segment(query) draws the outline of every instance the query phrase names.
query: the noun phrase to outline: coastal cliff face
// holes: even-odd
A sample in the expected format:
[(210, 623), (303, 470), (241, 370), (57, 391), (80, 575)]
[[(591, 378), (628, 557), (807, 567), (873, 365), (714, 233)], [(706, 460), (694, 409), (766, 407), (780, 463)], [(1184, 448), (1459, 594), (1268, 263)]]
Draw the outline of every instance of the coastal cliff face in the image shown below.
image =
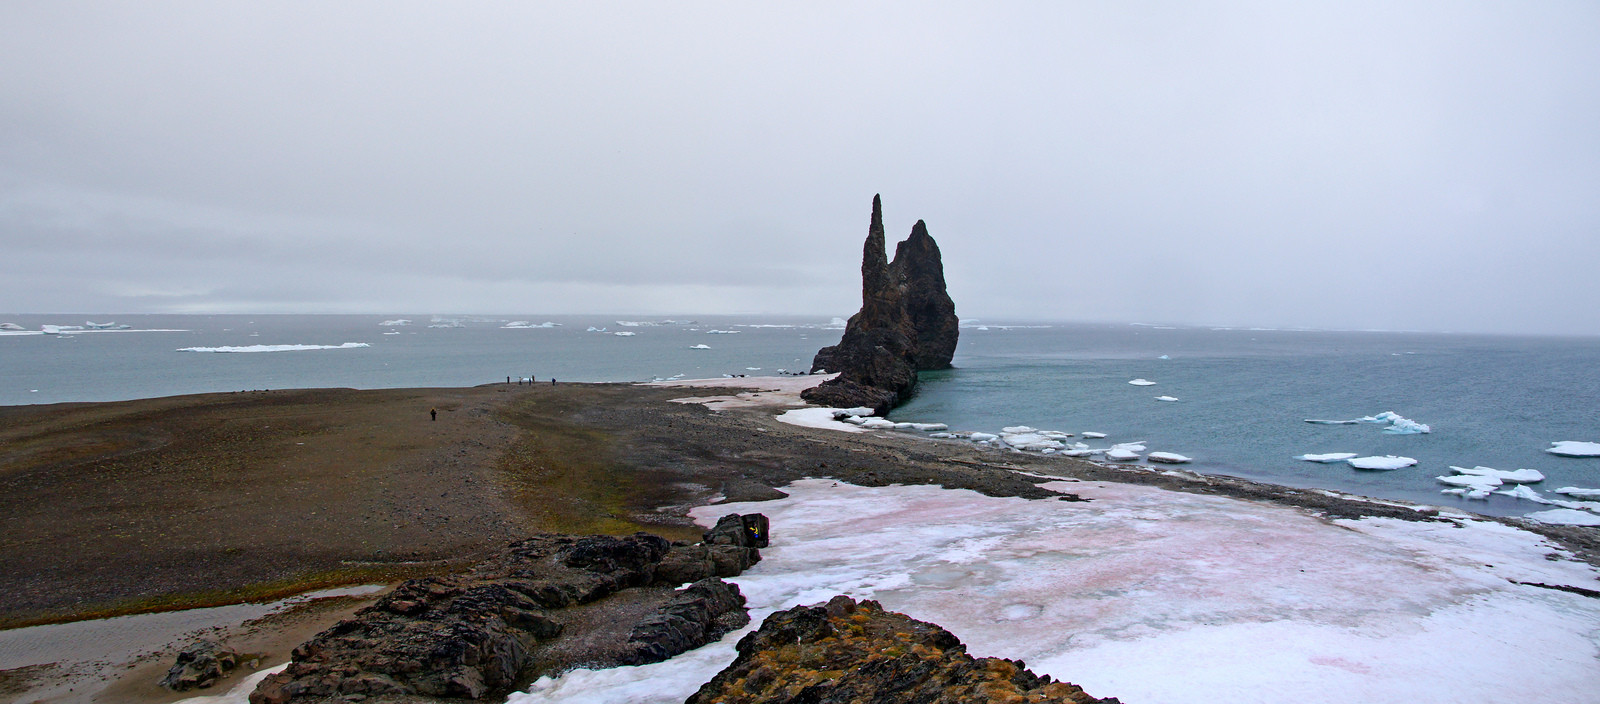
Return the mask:
[(1118, 699), (1095, 699), (1073, 684), (1035, 675), (1021, 661), (972, 657), (954, 635), (939, 626), (885, 610), (874, 600), (857, 602), (841, 594), (822, 606), (801, 606), (770, 615), (758, 629), (739, 640), (736, 660), (699, 689), (685, 704), (775, 704), (872, 702), (876, 704), (979, 704), (1006, 702), (1065, 704), (1116, 704)]
[(875, 196), (862, 262), (862, 309), (850, 318), (839, 344), (821, 349), (814, 358), (812, 371), (839, 372), (839, 377), (801, 393), (811, 403), (836, 407), (870, 407), (881, 415), (908, 397), (916, 385), (916, 372), (949, 368), (958, 339), (958, 319), (946, 288), (939, 248), (920, 219), (906, 240), (898, 244), (892, 263), (887, 257), (880, 197)]

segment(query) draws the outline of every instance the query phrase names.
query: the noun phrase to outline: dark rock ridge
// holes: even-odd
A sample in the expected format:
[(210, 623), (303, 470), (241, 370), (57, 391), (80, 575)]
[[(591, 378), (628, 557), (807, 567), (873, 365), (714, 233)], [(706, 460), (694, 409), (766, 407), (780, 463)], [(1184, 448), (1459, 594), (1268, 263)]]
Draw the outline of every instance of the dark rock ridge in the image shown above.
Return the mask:
[(849, 319), (839, 344), (821, 349), (814, 358), (812, 371), (838, 372), (840, 376), (802, 393), (803, 398), (812, 403), (836, 407), (870, 407), (881, 415), (910, 396), (920, 371), (949, 368), (958, 339), (958, 319), (945, 285), (940, 251), (920, 219), (907, 239), (897, 245), (893, 262), (887, 260), (880, 198), (876, 195), (862, 261), (863, 308)]
[(251, 704), (349, 701), (352, 696), (380, 701), (485, 700), (544, 674), (577, 666), (606, 667), (657, 662), (719, 638), (750, 622), (738, 587), (719, 578), (735, 576), (761, 559), (756, 545), (766, 545), (767, 519), (758, 514), (725, 516), (700, 544), (676, 543), (643, 532), (624, 537), (545, 534), (514, 543), (465, 574), (409, 580), (375, 603), (296, 648), (287, 669), (264, 680), (250, 696)]
[(1095, 699), (1073, 684), (1033, 675), (1021, 661), (971, 657), (957, 637), (938, 626), (885, 610), (874, 600), (857, 602), (841, 594), (822, 606), (801, 606), (770, 615), (758, 629), (739, 640), (736, 660), (703, 686), (685, 704), (855, 704), (956, 704), (1014, 702), (1090, 704), (1096, 702), (1116, 704), (1118, 699)]

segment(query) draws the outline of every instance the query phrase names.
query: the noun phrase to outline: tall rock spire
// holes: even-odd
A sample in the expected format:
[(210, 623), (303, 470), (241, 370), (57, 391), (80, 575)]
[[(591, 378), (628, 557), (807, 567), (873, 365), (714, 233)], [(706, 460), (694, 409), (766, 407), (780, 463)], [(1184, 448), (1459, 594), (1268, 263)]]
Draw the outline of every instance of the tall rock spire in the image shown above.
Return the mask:
[(839, 344), (818, 351), (811, 371), (839, 372), (838, 377), (801, 394), (809, 402), (838, 407), (870, 407), (880, 414), (909, 397), (916, 383), (916, 371), (949, 368), (957, 340), (959, 323), (945, 285), (940, 251), (921, 220), (916, 223), (910, 237), (897, 245), (894, 261), (887, 260), (880, 198), (875, 196), (862, 262), (862, 309), (850, 318)]

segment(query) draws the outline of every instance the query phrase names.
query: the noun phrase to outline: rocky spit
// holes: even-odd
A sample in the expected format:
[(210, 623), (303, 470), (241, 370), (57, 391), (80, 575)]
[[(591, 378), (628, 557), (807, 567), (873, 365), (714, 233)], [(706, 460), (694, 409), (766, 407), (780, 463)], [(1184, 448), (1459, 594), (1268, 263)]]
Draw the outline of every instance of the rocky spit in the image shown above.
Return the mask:
[(801, 394), (810, 403), (839, 408), (868, 407), (880, 415), (909, 397), (916, 385), (916, 372), (949, 368), (959, 335), (959, 320), (945, 286), (940, 252), (923, 221), (917, 221), (909, 237), (897, 245), (894, 260), (887, 259), (880, 197), (875, 196), (862, 262), (862, 309), (850, 318), (839, 344), (821, 349), (814, 358), (812, 372), (839, 372), (839, 376)]
[(675, 543), (642, 532), (627, 537), (544, 534), (514, 543), (465, 574), (409, 580), (374, 604), (296, 648), (288, 668), (264, 680), (250, 696), (250, 704), (286, 704), (293, 702), (499, 700), (514, 687), (542, 675), (577, 667), (608, 667), (658, 662), (717, 639), (750, 622), (738, 587), (719, 578), (737, 575), (760, 559), (758, 548), (766, 546), (766, 519), (755, 514), (725, 516), (699, 544)]
[(801, 606), (774, 613), (736, 645), (738, 657), (689, 699), (687, 704), (829, 704), (940, 704), (1025, 703), (1116, 704), (1119, 700), (1094, 698), (1075, 685), (1030, 673), (1023, 662), (996, 658), (973, 658), (955, 636), (939, 626), (883, 609), (875, 600), (855, 601), (840, 594), (821, 606)]

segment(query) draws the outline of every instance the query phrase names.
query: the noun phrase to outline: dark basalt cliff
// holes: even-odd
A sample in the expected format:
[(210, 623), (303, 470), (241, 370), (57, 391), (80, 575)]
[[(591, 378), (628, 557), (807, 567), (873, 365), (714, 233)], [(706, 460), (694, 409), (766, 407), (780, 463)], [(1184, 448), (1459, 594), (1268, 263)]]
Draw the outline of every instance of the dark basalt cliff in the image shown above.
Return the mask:
[(835, 407), (870, 407), (881, 414), (908, 398), (915, 386), (917, 371), (949, 368), (957, 342), (959, 321), (945, 286), (940, 251), (920, 219), (907, 239), (897, 245), (893, 262), (887, 259), (880, 198), (876, 195), (862, 261), (863, 308), (849, 319), (840, 343), (818, 351), (811, 371), (839, 372), (838, 377), (801, 394), (808, 402)]
[(954, 635), (939, 626), (885, 610), (874, 600), (857, 602), (841, 594), (822, 606), (801, 606), (770, 615), (758, 629), (739, 640), (736, 660), (699, 689), (685, 704), (842, 704), (865, 702), (876, 704), (984, 704), (1005, 702), (1052, 704), (1116, 704), (1118, 699), (1095, 699), (1073, 684), (1035, 675), (1021, 661), (972, 657)]

